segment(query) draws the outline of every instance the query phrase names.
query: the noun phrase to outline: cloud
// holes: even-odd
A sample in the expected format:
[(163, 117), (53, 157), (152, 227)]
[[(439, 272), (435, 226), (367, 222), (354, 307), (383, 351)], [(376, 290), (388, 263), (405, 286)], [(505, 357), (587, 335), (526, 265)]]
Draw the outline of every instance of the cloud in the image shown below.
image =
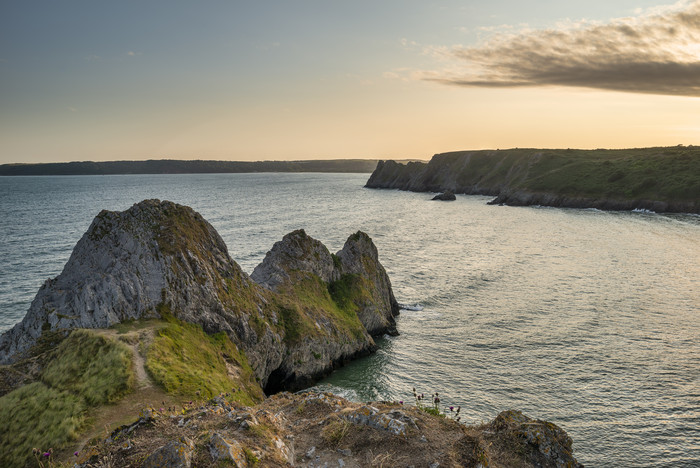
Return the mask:
[(450, 59), (450, 68), (420, 73), (421, 79), (459, 86), (498, 87), (567, 86), (631, 92), (669, 95), (700, 96), (700, 0), (693, 0), (641, 12), (637, 16), (618, 19), (605, 23), (595, 23), (586, 21), (561, 23), (552, 29), (534, 30), (525, 29), (512, 34), (501, 28), (499, 36), (493, 36), (475, 47), (454, 46), (447, 50), (436, 48), (435, 55), (444, 61), (446, 53)]
[(129, 51), (125, 53), (127, 54), (125, 55), (132, 57), (140, 55), (142, 55), (142, 53), (140, 52)]

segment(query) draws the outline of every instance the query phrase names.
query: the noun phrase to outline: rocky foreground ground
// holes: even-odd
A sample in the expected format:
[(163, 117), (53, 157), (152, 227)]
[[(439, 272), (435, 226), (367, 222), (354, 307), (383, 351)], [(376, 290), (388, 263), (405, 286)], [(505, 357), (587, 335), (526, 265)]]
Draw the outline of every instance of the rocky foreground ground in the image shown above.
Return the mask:
[(114, 431), (107, 438), (99, 438), (77, 455), (77, 467), (178, 467), (201, 466), (270, 467), (284, 466), (331, 467), (581, 467), (572, 456), (571, 440), (563, 430), (551, 423), (531, 419), (517, 411), (502, 412), (493, 422), (475, 427), (467, 427), (445, 416), (436, 416), (416, 407), (396, 402), (353, 403), (332, 394), (316, 393), (280, 393), (251, 408), (228, 403), (223, 395), (203, 404), (188, 405), (184, 408), (152, 408), (143, 410), (138, 420)]

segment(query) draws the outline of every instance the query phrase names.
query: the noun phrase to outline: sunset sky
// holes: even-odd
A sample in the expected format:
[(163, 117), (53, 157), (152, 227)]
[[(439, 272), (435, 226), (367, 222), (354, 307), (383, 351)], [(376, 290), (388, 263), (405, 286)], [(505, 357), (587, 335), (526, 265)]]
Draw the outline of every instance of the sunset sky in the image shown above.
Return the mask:
[(288, 1), (65, 1), (3, 1), (0, 7), (0, 163), (169, 158), (241, 160), (343, 158), (425, 158), (450, 150), (521, 147), (584, 148), (700, 144), (700, 0), (671, 3), (650, 0), (522, 1), (511, 0), (435, 1), (420, 0)]

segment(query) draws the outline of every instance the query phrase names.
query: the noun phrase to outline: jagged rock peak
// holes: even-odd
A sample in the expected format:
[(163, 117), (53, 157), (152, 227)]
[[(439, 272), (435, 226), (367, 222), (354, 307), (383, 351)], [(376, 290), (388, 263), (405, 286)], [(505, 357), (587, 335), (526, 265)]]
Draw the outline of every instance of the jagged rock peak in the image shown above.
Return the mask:
[(384, 334), (397, 335), (395, 318), (399, 313), (399, 306), (394, 296), (389, 277), (379, 260), (377, 248), (371, 238), (365, 232), (358, 231), (347, 239), (342, 249), (336, 255), (339, 261), (337, 263), (340, 271), (341, 279), (360, 279), (363, 283), (365, 295), (355, 298), (355, 302), (358, 307), (358, 316), (368, 332), (372, 335)]
[(276, 290), (284, 283), (290, 281), (290, 272), (299, 271), (313, 273), (327, 283), (337, 279), (333, 257), (323, 243), (307, 235), (303, 229), (298, 229), (284, 236), (282, 240), (275, 243), (262, 262), (252, 271), (251, 278), (259, 284), (269, 289)]
[(221, 292), (228, 282), (243, 287), (253, 284), (229, 256), (225, 244), (214, 228), (191, 208), (167, 201), (145, 200), (122, 212), (103, 210), (96, 216), (88, 230), (77, 243), (61, 274), (42, 285), (23, 320), (0, 338), (0, 362), (9, 362), (14, 355), (27, 349), (34, 344), (44, 330), (87, 328), (104, 328), (124, 320), (159, 316), (158, 307), (166, 307), (182, 319), (208, 326), (223, 321), (214, 313), (222, 309)]
[(349, 237), (341, 250), (334, 255), (319, 241), (310, 237), (302, 230), (298, 230), (284, 236), (266, 255), (262, 263), (256, 267), (250, 278), (269, 289), (278, 290), (291, 287), (298, 278), (298, 273), (315, 275), (332, 287), (337, 286), (349, 291), (356, 308), (358, 317), (369, 334), (374, 336), (386, 333), (393, 335), (397, 334), (394, 317), (399, 314), (399, 307), (393, 293), (388, 275), (379, 261), (377, 249), (372, 240), (365, 232), (358, 231)]

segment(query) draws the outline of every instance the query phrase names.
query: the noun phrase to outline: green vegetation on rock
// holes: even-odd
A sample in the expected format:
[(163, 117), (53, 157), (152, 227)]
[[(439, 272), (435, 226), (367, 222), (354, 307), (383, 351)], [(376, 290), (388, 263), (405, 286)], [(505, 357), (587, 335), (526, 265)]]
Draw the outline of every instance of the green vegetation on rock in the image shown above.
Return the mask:
[(166, 315), (167, 325), (156, 331), (156, 336), (146, 352), (146, 368), (157, 383), (170, 393), (193, 398), (198, 395), (202, 398), (210, 398), (221, 393), (231, 393), (231, 399), (247, 405), (254, 404), (263, 398), (262, 390), (258, 384), (244, 354), (233, 344), (226, 334), (222, 332), (212, 335), (206, 334), (199, 325), (182, 322)]
[[(477, 194), (499, 196), (496, 202), (510, 204), (541, 204), (559, 206), (596, 207), (607, 209), (653, 208), (663, 211), (681, 211), (700, 212), (700, 146), (678, 146), (611, 150), (543, 149), (523, 149), (464, 151), (436, 154), (429, 163), (400, 164), (390, 161), (380, 163), (366, 184), (373, 188), (396, 188), (415, 191), (439, 191), (452, 190), (456, 193)], [(635, 205), (628, 202), (641, 201)]]
[(336, 331), (354, 339), (362, 338), (365, 330), (356, 313), (356, 307), (350, 298), (362, 294), (359, 282), (351, 279), (349, 275), (338, 281), (328, 284), (324, 282), (317, 276), (311, 273), (293, 272), (294, 278), (278, 297), (285, 335), (285, 342), (294, 343), (305, 337), (319, 336), (322, 332), (313, 324), (316, 319), (328, 320), (333, 324)]

